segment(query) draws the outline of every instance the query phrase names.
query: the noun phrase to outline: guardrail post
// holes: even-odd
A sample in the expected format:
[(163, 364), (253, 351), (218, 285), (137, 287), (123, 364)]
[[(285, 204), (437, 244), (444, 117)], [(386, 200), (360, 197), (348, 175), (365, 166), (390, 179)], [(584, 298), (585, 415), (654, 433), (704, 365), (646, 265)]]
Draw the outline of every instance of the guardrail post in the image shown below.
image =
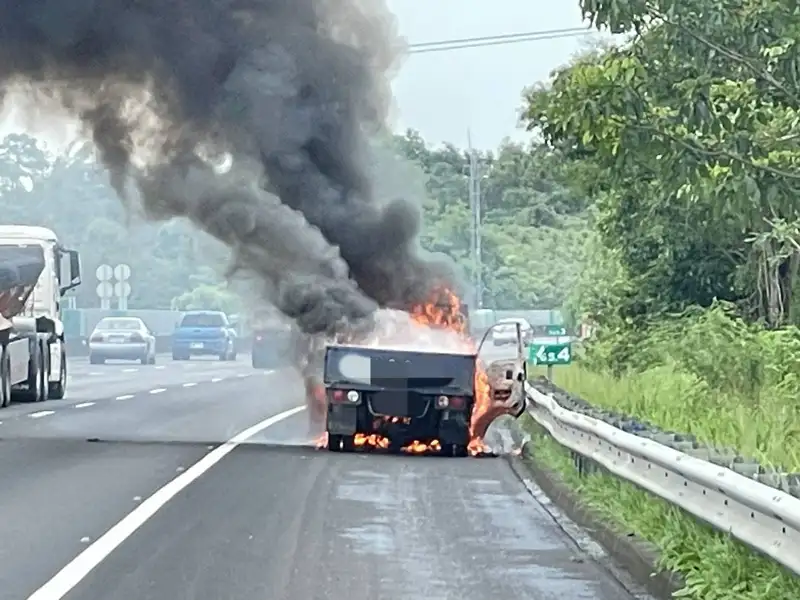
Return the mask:
[(580, 477), (585, 477), (595, 473), (597, 470), (597, 464), (593, 461), (582, 455), (581, 454), (571, 450), (570, 453), (575, 467)]

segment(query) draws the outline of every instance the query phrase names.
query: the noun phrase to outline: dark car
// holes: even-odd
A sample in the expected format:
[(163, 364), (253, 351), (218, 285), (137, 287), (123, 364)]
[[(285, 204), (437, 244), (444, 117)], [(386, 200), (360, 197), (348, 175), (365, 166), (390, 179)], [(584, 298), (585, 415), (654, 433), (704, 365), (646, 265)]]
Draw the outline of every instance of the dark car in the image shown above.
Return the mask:
[(193, 356), (217, 356), (221, 360), (235, 360), (237, 355), (236, 342), (237, 335), (224, 312), (218, 311), (191, 311), (185, 313), (174, 331), (172, 338), (172, 360), (188, 360)]
[(251, 357), (253, 369), (273, 369), (293, 364), (293, 354), (294, 342), (296, 334), (289, 325), (277, 320), (273, 320), (257, 324), (253, 327)]
[(425, 444), (437, 441), (446, 455), (466, 456), (470, 439), (469, 428), (475, 399), (474, 384), (477, 355), (406, 351), (344, 345), (329, 345), (325, 353), (323, 378), (327, 408), (328, 449), (332, 451), (352, 451), (355, 447), (355, 434), (377, 434), (390, 439), (390, 449), (398, 449), (415, 441)]

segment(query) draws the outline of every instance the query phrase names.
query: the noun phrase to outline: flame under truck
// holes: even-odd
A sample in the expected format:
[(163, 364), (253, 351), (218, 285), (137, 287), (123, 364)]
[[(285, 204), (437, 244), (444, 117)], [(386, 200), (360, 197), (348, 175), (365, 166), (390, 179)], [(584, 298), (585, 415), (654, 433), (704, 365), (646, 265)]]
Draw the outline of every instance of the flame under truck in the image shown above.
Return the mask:
[(80, 261), (78, 252), (64, 248), (53, 231), (43, 227), (14, 225), (0, 225), (0, 406), (5, 407), (13, 400), (44, 401), (49, 398), (60, 399), (64, 397), (67, 383), (67, 357), (62, 316), (62, 298), (67, 291), (81, 284)]

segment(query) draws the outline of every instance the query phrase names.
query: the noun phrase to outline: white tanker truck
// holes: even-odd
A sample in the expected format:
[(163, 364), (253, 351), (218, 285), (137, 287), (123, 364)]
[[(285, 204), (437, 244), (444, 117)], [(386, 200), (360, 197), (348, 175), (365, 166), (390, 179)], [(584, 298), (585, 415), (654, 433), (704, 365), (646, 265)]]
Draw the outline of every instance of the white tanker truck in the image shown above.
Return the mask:
[(62, 296), (81, 283), (79, 252), (64, 248), (53, 231), (43, 227), (12, 225), (0, 225), (0, 407), (6, 407), (13, 399), (41, 402), (49, 398), (60, 399), (64, 397), (67, 383), (67, 359), (62, 318)]

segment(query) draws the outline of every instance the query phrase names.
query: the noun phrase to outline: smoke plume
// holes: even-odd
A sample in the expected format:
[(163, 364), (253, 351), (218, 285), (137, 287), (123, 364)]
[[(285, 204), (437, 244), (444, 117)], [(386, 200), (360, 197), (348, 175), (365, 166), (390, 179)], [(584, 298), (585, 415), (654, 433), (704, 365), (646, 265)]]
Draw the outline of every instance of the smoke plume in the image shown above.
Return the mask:
[[(382, 131), (391, 98), (389, 80), (402, 47), (391, 17), (380, 0), (0, 0), (0, 86), (29, 82), (56, 99), (87, 128), (122, 200), (141, 203), (150, 219), (186, 217), (232, 249), (232, 270), (255, 274), (263, 285), (263, 296), (310, 333), (333, 332), (338, 326), (370, 317), (379, 305), (402, 309), (427, 297), (434, 285), (453, 282), (449, 264), (423, 258), (418, 249), (419, 213), (413, 201), (376, 197), (369, 174), (369, 139)], [(218, 168), (208, 156), (232, 156), (227, 169)]]

